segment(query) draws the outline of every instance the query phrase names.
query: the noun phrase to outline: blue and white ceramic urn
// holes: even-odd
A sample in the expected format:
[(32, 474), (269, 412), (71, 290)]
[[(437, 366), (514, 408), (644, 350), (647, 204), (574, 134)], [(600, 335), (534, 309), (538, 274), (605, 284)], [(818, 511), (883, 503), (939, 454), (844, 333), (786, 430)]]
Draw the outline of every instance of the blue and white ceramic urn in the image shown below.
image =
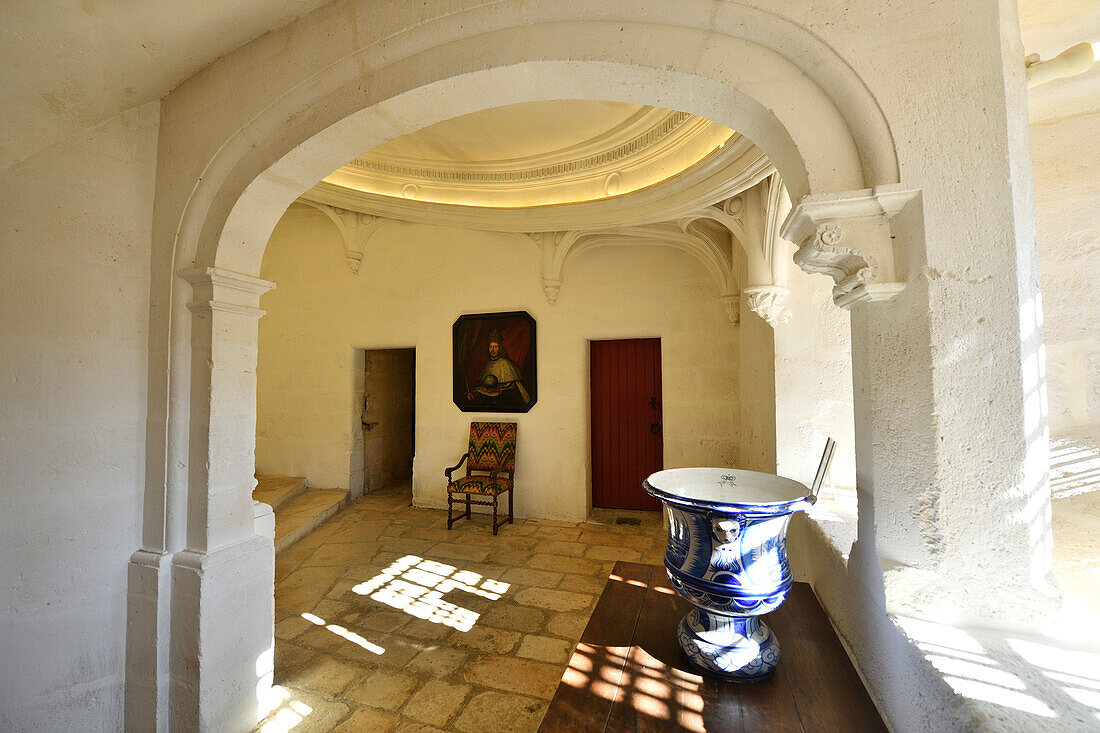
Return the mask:
[(695, 607), (679, 623), (678, 642), (693, 664), (710, 674), (741, 682), (765, 680), (773, 673), (781, 653), (777, 639), (759, 617), (781, 605), (793, 582), (786, 549), (786, 532), (792, 514), (812, 506), (817, 497), (805, 485), (776, 475), (720, 468), (686, 468), (661, 471), (652, 475), (643, 483), (646, 491), (662, 501), (668, 520), (669, 539), (664, 563), (673, 587)]

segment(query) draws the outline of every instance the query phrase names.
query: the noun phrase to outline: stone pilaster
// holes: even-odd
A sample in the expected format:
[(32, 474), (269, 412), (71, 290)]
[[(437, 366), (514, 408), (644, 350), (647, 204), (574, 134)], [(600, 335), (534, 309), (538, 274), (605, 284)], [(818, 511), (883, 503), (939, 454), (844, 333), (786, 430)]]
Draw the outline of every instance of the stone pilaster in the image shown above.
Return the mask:
[(262, 662), (271, 655), (274, 612), (272, 595), (274, 552), (267, 513), (257, 511), (251, 496), (254, 480), (256, 360), (260, 295), (273, 287), (273, 283), (238, 273), (208, 267), (189, 270), (180, 275), (191, 284), (191, 391), (186, 549), (171, 556), (171, 728), (182, 730), (245, 730), (255, 723), (257, 689), (270, 684)]

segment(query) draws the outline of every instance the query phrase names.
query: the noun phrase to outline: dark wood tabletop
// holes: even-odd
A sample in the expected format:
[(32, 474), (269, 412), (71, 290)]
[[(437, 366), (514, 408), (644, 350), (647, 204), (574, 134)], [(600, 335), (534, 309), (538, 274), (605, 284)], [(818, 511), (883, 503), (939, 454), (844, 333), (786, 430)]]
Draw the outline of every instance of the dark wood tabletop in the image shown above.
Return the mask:
[(677, 624), (692, 607), (671, 589), (663, 567), (618, 562), (610, 576), (540, 727), (543, 733), (563, 731), (687, 731), (728, 733), (770, 731), (809, 733), (879, 731), (887, 730), (809, 585), (796, 582), (784, 604), (763, 619), (778, 637), (782, 657), (772, 678), (757, 683), (737, 683), (709, 678), (690, 665), (675, 639)]

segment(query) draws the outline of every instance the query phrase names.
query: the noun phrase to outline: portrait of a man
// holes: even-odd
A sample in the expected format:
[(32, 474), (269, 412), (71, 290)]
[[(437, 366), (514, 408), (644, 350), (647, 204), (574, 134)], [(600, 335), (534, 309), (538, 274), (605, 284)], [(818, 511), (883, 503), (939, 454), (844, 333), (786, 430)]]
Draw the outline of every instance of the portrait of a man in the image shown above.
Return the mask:
[(462, 411), (511, 412), (526, 412), (535, 404), (537, 392), (535, 376), (535, 322), (525, 311), (504, 313), (468, 315), (460, 317), (454, 324), (454, 402)]

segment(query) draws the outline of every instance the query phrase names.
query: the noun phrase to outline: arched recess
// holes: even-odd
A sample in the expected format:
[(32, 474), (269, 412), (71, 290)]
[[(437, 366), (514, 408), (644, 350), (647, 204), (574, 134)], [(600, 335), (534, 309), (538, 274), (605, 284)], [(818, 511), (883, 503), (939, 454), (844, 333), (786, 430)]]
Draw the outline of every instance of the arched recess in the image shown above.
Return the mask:
[(604, 230), (576, 231), (543, 235), (537, 239), (543, 255), (542, 281), (548, 297), (553, 303), (562, 284), (565, 265), (587, 251), (599, 247), (643, 244), (673, 248), (688, 254), (701, 262), (715, 281), (719, 299), (726, 308), (732, 325), (738, 321), (738, 286), (733, 255), (731, 247), (715, 240), (705, 232), (686, 232), (672, 225), (653, 224)]
[(334, 3), (228, 55), (172, 92), (163, 106), (155, 215), (150, 338), (149, 465), (143, 544), (132, 560), (128, 650), (128, 725), (146, 730), (156, 727), (247, 729), (264, 677), (272, 614), (271, 541), (259, 534), (250, 495), (254, 469), (256, 337), (259, 295), (272, 285), (256, 278), (268, 236), (289, 204), (331, 171), (375, 145), (444, 119), (503, 104), (552, 99), (595, 99), (651, 104), (690, 112), (727, 125), (752, 139), (773, 160), (793, 199), (898, 183), (898, 169), (888, 125), (871, 94), (846, 61), (811, 32), (783, 17), (736, 2), (663, 3), (590, 11), (598, 19), (578, 21), (573, 3), (453, 2), (445, 9), (398, 2), (384, 8), (364, 1)]

